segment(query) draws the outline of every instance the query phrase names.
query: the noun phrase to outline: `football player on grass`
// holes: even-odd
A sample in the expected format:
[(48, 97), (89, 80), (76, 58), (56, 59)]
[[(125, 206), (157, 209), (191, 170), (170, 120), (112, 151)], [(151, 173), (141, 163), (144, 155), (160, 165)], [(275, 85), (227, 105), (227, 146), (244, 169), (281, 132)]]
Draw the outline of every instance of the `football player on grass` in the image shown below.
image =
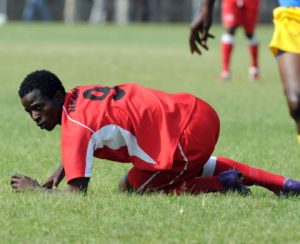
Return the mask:
[(27, 176), (16, 174), (11, 177), (11, 185), (14, 191), (37, 190), (46, 190), (53, 192), (65, 175), (69, 192), (86, 192), (90, 178), (92, 174), (93, 157), (124, 163), (132, 163), (132, 167), (119, 183), (119, 189), (123, 191), (140, 193), (151, 192), (162, 192), (168, 194), (177, 194), (186, 193), (195, 194), (211, 192), (221, 192), (234, 191), (244, 194), (250, 193), (247, 186), (255, 185), (262, 186), (278, 194), (300, 194), (300, 182), (275, 174), (223, 157), (213, 157), (212, 153), (218, 140), (220, 125), (217, 113), (208, 103), (192, 95), (185, 93), (170, 94), (165, 92), (148, 88), (135, 84), (123, 84), (111, 87), (98, 84), (80, 86), (76, 86), (67, 93), (58, 77), (45, 69), (28, 74), (21, 84), (19, 91), (21, 102), (25, 109), (37, 126), (48, 131), (53, 130), (56, 125), (61, 125), (61, 142), (62, 164), (52, 176), (42, 185)]

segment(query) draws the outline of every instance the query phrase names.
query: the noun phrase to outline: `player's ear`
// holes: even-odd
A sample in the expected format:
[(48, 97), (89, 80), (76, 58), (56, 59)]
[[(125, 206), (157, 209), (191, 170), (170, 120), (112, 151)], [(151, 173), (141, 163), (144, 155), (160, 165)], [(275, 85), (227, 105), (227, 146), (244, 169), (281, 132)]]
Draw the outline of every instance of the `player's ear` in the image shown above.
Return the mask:
[(63, 104), (64, 102), (64, 97), (65, 97), (62, 91), (58, 90), (57, 90), (54, 96), (54, 100), (59, 104)]

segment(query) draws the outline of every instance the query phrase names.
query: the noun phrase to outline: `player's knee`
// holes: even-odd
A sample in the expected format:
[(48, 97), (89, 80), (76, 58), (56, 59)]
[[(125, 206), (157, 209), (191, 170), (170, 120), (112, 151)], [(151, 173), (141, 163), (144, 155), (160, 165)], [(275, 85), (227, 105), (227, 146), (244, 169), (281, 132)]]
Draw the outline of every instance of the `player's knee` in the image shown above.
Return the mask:
[(289, 92), (285, 91), (285, 93), (287, 100), (289, 108), (290, 115), (296, 122), (300, 121), (300, 94), (296, 93), (295, 91), (291, 91)]
[(257, 36), (253, 33), (246, 33), (246, 36), (248, 40), (248, 43), (251, 45), (257, 45), (259, 44), (259, 40)]
[(246, 37), (250, 40), (252, 40), (253, 36), (254, 38), (254, 33), (252, 32), (245, 32)]
[(226, 34), (228, 34), (234, 36), (237, 28), (237, 26), (233, 27), (230, 27), (226, 28)]
[(294, 103), (289, 103), (289, 108), (291, 117), (297, 122), (299, 122), (300, 120), (300, 99), (298, 99), (298, 101)]
[(221, 42), (223, 43), (230, 44), (234, 44), (234, 36), (228, 33), (224, 33), (221, 38)]

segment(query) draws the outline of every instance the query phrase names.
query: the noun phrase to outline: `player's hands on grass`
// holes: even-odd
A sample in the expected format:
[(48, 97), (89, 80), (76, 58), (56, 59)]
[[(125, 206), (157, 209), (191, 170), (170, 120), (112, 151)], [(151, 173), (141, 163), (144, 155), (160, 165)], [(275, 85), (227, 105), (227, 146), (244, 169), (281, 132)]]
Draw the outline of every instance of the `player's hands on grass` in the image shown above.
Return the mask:
[(200, 55), (202, 54), (200, 48), (199, 49), (198, 44), (206, 50), (208, 50), (207, 41), (208, 38), (214, 38), (214, 36), (208, 32), (212, 24), (213, 20), (213, 9), (214, 1), (208, 1), (210, 0), (203, 2), (198, 15), (192, 23), (191, 25), (190, 34), (189, 40), (190, 50), (193, 55), (194, 51)]
[(19, 192), (28, 190), (32, 190), (38, 187), (40, 187), (40, 184), (35, 180), (27, 176), (19, 174), (14, 174), (11, 178), (11, 185), (13, 190)]
[(64, 177), (65, 175), (64, 169), (62, 165), (60, 165), (54, 172), (42, 185), (42, 187), (50, 189), (56, 189), (56, 188)]

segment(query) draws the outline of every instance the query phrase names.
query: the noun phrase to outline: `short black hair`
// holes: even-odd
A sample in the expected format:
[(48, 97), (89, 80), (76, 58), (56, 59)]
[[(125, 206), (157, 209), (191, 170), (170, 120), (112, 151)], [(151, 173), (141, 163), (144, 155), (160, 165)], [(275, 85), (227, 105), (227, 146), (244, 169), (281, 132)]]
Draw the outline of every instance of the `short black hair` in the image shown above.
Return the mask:
[(36, 89), (40, 90), (41, 94), (46, 97), (50, 99), (52, 99), (58, 90), (59, 90), (65, 95), (66, 93), (65, 89), (60, 80), (55, 74), (49, 71), (45, 70), (37, 70), (27, 75), (21, 84), (18, 93), (20, 97), (21, 98), (22, 98), (27, 94)]

